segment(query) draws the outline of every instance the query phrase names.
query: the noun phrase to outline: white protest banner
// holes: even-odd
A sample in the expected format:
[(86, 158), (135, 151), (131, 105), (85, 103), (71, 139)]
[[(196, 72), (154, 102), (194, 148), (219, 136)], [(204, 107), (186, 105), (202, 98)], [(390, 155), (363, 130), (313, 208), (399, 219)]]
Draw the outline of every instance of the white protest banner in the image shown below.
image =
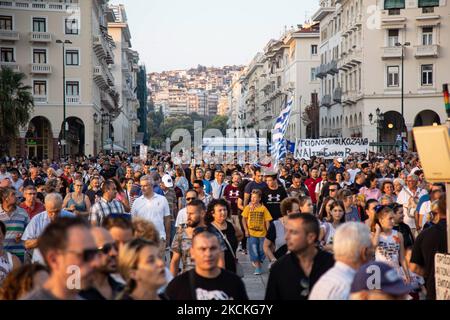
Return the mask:
[(141, 144), (140, 147), (140, 159), (143, 161), (147, 161), (148, 146)]
[(444, 254), (435, 254), (435, 274), (436, 296), (436, 300), (450, 300), (450, 255)]
[(297, 139), (296, 148), (294, 156), (297, 159), (303, 159), (308, 160), (313, 156), (328, 159), (332, 159), (338, 157), (346, 158), (354, 153), (362, 153), (367, 154), (369, 151), (369, 139), (365, 138), (325, 138), (321, 139)]

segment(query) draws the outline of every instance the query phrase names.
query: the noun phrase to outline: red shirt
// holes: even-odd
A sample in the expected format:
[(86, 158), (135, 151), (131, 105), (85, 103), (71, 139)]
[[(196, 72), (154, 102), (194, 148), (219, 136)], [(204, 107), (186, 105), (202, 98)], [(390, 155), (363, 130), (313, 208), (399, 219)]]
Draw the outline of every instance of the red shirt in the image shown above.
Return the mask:
[(44, 206), (40, 201), (36, 200), (34, 207), (28, 207), (25, 202), (23, 202), (18, 206), (20, 207), (26, 211), (30, 219), (31, 219), (38, 214), (46, 210)]
[(237, 199), (239, 198), (240, 194), (239, 188), (234, 186), (230, 184), (226, 186), (223, 194), (226, 200), (230, 202), (231, 206), (231, 211), (232, 215), (236, 215), (238, 214)]
[(305, 184), (308, 189), (310, 197), (311, 197), (312, 203), (316, 203), (317, 201), (315, 192), (316, 186), (318, 183), (322, 181), (322, 178), (320, 177), (316, 179), (310, 178), (306, 179)]

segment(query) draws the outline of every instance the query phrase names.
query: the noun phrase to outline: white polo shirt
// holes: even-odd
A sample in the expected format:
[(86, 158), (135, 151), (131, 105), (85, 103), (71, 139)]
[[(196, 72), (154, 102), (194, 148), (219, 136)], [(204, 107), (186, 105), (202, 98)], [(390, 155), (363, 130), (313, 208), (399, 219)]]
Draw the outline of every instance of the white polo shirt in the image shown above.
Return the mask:
[(144, 196), (137, 198), (134, 202), (131, 209), (131, 215), (134, 217), (138, 217), (144, 219), (153, 223), (157, 229), (162, 239), (166, 239), (166, 234), (164, 222), (164, 217), (170, 216), (170, 211), (168, 202), (165, 197), (155, 193), (151, 199), (148, 199)]

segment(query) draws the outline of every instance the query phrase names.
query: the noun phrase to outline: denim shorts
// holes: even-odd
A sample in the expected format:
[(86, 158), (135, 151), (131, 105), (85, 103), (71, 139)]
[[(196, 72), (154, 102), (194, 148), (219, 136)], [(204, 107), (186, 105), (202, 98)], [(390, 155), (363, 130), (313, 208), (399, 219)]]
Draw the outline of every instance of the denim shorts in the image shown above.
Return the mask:
[(264, 237), (249, 237), (248, 240), (247, 247), (250, 257), (251, 262), (259, 262), (263, 263), (265, 256), (263, 249)]

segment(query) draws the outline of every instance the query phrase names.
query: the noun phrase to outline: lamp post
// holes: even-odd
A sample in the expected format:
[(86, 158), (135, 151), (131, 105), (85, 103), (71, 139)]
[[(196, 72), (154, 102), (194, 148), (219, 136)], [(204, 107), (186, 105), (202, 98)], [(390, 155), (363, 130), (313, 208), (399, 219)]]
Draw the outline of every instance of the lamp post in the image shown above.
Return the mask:
[(406, 128), (406, 123), (404, 117), (404, 59), (405, 47), (410, 46), (410, 42), (405, 42), (404, 44), (400, 43), (396, 43), (395, 45), (402, 48), (401, 61), (401, 110), (402, 122), (401, 135), (402, 139), (401, 144), (401, 151), (403, 154), (404, 150), (404, 145), (403, 141), (404, 137), (404, 128)]
[(66, 61), (65, 56), (66, 58), (65, 51), (65, 45), (67, 44), (71, 44), (73, 43), (69, 40), (56, 40), (56, 43), (62, 45), (62, 53), (63, 75), (63, 121), (62, 128), (63, 138), (61, 142), (62, 142), (63, 148), (63, 156), (65, 159), (66, 153), (66, 132), (69, 128), (66, 128), (66, 101), (65, 70)]
[(379, 153), (380, 151), (380, 145), (379, 147), (380, 139), (380, 134), (379, 136), (380, 129), (382, 129), (381, 125), (384, 120), (384, 113), (381, 112), (379, 108), (377, 108), (376, 111), (376, 119), (377, 120), (373, 121), (373, 115), (371, 112), (369, 115), (369, 120), (371, 125), (373, 125), (375, 122), (377, 125), (377, 147)]

